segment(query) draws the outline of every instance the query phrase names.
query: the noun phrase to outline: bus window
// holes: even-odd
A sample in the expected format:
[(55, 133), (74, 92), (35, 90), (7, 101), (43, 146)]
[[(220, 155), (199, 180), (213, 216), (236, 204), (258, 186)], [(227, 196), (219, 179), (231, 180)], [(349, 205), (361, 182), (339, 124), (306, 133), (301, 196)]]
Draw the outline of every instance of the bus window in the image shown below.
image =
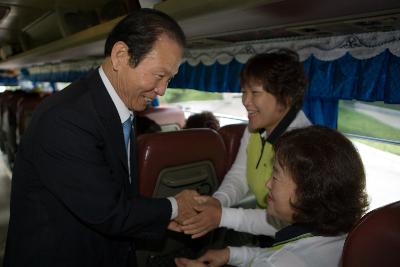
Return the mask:
[(364, 163), (367, 179), (367, 189), (371, 199), (370, 210), (398, 200), (400, 193), (400, 111), (400, 105), (386, 104), (379, 102), (340, 101), (339, 106), (338, 129), (349, 137), (357, 147), (362, 157)]
[(167, 105), (177, 106), (184, 110), (186, 118), (194, 113), (199, 113), (203, 111), (209, 111), (214, 113), (214, 114), (219, 120), (221, 127), (225, 125), (242, 123), (247, 121), (247, 113), (241, 102), (241, 93), (225, 93), (207, 92), (190, 89), (177, 89), (173, 88), (166, 91), (166, 94), (160, 98), (160, 104)]

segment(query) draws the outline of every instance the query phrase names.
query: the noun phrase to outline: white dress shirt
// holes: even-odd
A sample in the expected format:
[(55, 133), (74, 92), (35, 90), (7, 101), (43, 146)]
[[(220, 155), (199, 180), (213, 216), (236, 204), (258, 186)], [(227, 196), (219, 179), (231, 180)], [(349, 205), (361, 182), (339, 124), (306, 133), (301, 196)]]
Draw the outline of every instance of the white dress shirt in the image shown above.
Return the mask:
[[(118, 112), (121, 122), (121, 126), (122, 128), (122, 124), (131, 116), (134, 117), (134, 116), (133, 112), (128, 109), (116, 92), (114, 87), (112, 85), (101, 66), (99, 68), (99, 72), (101, 79), (107, 90)], [(169, 197), (167, 198), (171, 203), (172, 210), (171, 219), (172, 219), (176, 218), (178, 214), (178, 206), (175, 198), (173, 197)], [(128, 142), (128, 166), (129, 164), (129, 159), (130, 155), (129, 152), (130, 142)]]
[[(270, 267), (339, 267), (344, 242), (347, 235), (339, 235), (330, 237), (316, 236), (306, 237), (289, 243), (277, 249), (252, 247), (228, 247), (230, 252), (229, 260), (228, 264), (235, 266)], [(221, 222), (221, 226), (232, 229), (236, 231), (259, 235), (260, 234), (274, 236), (277, 231), (273, 226), (267, 223), (266, 218), (266, 211), (261, 209), (224, 208)]]

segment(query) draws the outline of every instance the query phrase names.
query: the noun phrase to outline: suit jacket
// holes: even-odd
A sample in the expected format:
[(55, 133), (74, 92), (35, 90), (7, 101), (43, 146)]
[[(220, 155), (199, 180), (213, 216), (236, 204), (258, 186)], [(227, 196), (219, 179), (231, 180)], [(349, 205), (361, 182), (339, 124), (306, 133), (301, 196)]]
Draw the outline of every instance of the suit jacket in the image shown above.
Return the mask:
[(140, 197), (136, 193), (137, 182), (129, 183), (127, 157), (124, 145), (123, 132), (118, 113), (96, 69), (83, 79), (72, 84), (65, 89), (44, 100), (37, 109), (19, 147), (12, 180), (10, 219), (4, 264), (5, 267), (14, 267), (27, 266), (34, 267), (93, 266), (98, 267), (127, 266), (128, 259), (135, 250), (131, 243), (134, 238), (142, 239), (160, 237), (165, 230), (171, 215), (171, 203), (166, 199), (156, 199)]

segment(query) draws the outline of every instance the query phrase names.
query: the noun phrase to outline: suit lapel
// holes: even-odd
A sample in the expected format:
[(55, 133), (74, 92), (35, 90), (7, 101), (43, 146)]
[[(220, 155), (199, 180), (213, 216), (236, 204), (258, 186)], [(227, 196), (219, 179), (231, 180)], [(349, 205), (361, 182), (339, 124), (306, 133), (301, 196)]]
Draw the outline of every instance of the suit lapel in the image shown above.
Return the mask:
[(111, 148), (118, 156), (124, 168), (128, 171), (127, 157), (123, 135), (123, 131), (119, 117), (118, 112), (101, 79), (97, 69), (88, 76), (87, 82), (87, 87), (93, 87), (91, 91), (94, 101), (95, 109), (98, 114), (103, 126), (105, 130), (105, 137), (110, 145), (111, 143)]
[(138, 172), (137, 155), (136, 135), (135, 134), (136, 125), (134, 126), (135, 128), (131, 131), (130, 142), (130, 168), (131, 182), (131, 186), (132, 194), (134, 195), (138, 195), (138, 181), (139, 183), (138, 176)]

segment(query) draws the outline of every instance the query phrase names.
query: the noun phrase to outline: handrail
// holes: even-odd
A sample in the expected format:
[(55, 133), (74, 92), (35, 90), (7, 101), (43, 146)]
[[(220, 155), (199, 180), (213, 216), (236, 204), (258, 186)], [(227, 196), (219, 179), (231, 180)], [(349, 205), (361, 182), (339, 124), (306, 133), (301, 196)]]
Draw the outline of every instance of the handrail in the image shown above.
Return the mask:
[(373, 141), (384, 143), (398, 145), (400, 145), (400, 141), (388, 139), (386, 139), (375, 137), (366, 136), (354, 134), (348, 133), (344, 133), (345, 136), (357, 138), (362, 139)]

